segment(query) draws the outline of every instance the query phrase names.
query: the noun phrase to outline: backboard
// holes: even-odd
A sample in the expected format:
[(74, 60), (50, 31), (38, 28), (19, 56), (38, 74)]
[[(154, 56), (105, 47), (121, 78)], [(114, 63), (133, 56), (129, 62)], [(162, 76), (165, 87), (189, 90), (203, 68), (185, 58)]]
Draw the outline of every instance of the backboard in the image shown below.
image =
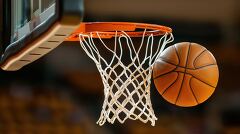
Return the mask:
[(17, 70), (30, 63), (38, 59), (52, 50), (62, 43), (65, 39), (70, 34), (78, 27), (81, 22), (83, 15), (83, 0), (21, 0), (0, 0), (0, 32), (1, 64), (1, 68), (4, 70), (13, 71)]

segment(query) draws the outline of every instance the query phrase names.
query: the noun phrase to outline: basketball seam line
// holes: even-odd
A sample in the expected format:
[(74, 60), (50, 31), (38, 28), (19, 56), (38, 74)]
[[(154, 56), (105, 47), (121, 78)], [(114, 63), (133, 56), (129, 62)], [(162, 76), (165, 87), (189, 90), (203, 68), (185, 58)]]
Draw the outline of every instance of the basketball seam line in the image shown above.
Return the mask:
[[(185, 68), (183, 76), (183, 78), (180, 89), (178, 93), (177, 97), (175, 101), (175, 105), (176, 104), (178, 100), (182, 90), (183, 85), (185, 78), (186, 68)], [(187, 57), (185, 65), (189, 64), (188, 63), (188, 56), (190, 52), (190, 47), (191, 49), (190, 45), (191, 47), (191, 43), (189, 42), (188, 50)], [(180, 63), (180, 62), (179, 61), (179, 63)]]
[(176, 45), (175, 43), (174, 48), (174, 49), (178, 58), (178, 64), (177, 65), (181, 64), (180, 63), (180, 57), (177, 50)]
[[(196, 68), (194, 65), (194, 68), (183, 67), (183, 66), (172, 64), (174, 63), (169, 62), (165, 59), (161, 57), (160, 61), (161, 59), (162, 61), (175, 66), (177, 67), (184, 68), (191, 70), (195, 70), (203, 68), (209, 66), (214, 65), (218, 65), (216, 64), (210, 64), (199, 67)], [(157, 62), (159, 62), (158, 60)], [(176, 69), (176, 68), (175, 67), (175, 69)]]
[(200, 81), (213, 88), (217, 88), (213, 86), (206, 82), (201, 80), (194, 76), (190, 74), (188, 75), (190, 75), (194, 78)]
[[(170, 71), (157, 76), (152, 79), (156, 79), (160, 77), (168, 74), (172, 72), (181, 72), (179, 71), (174, 71), (178, 68), (177, 67), (185, 68), (184, 67), (176, 65), (173, 65), (176, 67), (174, 69)], [(208, 64), (210, 65), (206, 65), (195, 69), (186, 68), (186, 69), (193, 70), (199, 69), (211, 66), (217, 66), (217, 64)], [(188, 73), (186, 74), (193, 75), (189, 73)], [(166, 63), (167, 63), (167, 62), (166, 61)]]
[(163, 91), (161, 95), (163, 96), (166, 91), (177, 81), (179, 77), (179, 73), (177, 73), (177, 78), (173, 81), (175, 82), (173, 82)]
[[(172, 71), (176, 70), (177, 68), (178, 67), (179, 67), (180, 62), (180, 58), (178, 54), (178, 52), (176, 48), (175, 43), (173, 46), (178, 58), (178, 64), (177, 65), (173, 64), (172, 65), (176, 66)], [(170, 71), (164, 74), (159, 75), (152, 79), (155, 79), (170, 73), (172, 72)], [(168, 63), (167, 61), (166, 63)], [(169, 64), (171, 64), (170, 62)]]
[(189, 81), (189, 86), (192, 93), (197, 103), (198, 105), (199, 103), (199, 102), (193, 90), (191, 85), (191, 81), (193, 77), (191, 77)]
[(214, 88), (216, 88), (216, 87), (212, 85), (207, 82), (200, 79), (194, 76), (194, 75), (187, 72), (175, 71), (172, 72), (184, 73), (187, 74), (200, 81)]
[[(168, 89), (177, 81), (179, 77), (179, 73), (177, 73), (177, 77), (174, 81), (174, 82), (169, 85), (163, 92), (161, 95), (163, 96)], [(175, 51), (177, 55), (179, 63), (178, 64), (179, 66), (180, 62), (180, 58), (178, 54), (178, 52), (175, 45), (173, 45)], [(176, 70), (177, 66), (176, 67), (173, 71)], [(167, 73), (165, 74), (171, 73), (171, 71)]]
[(157, 76), (154, 78), (152, 79), (156, 79), (160, 77), (171, 73), (172, 72), (177, 72), (175, 70), (177, 69), (177, 65), (173, 70), (170, 71)]
[(193, 64), (194, 68), (197, 68), (195, 67), (196, 61), (206, 50), (207, 52), (207, 49), (206, 49), (205, 49), (194, 59)]
[(177, 56), (178, 64), (176, 64), (169, 62), (163, 57), (160, 56), (161, 59), (167, 63), (171, 64), (175, 66), (179, 66), (180, 62), (180, 55), (179, 57), (178, 52), (175, 45), (171, 46), (174, 47), (174, 50)]
[[(161, 93), (159, 93), (163, 96), (166, 91), (178, 80), (179, 74), (178, 72), (177, 74), (177, 78), (173, 81), (175, 82), (173, 82), (164, 90), (162, 94)], [(173, 71), (177, 69), (177, 67), (180, 63), (180, 58), (178, 54), (178, 52), (175, 45), (173, 45), (173, 46), (178, 58), (178, 63), (174, 69)], [(168, 74), (172, 72), (170, 71), (164, 74), (162, 74), (162, 76)], [(160, 75), (154, 78), (155, 79), (157, 78), (160, 77)]]
[[(186, 73), (184, 74), (187, 74), (198, 80), (211, 87), (215, 88), (217, 87), (213, 86), (210, 84), (202, 80), (201, 80), (193, 75), (189, 73), (185, 72)], [(179, 73), (184, 73), (180, 71), (173, 71), (166, 73), (160, 76), (155, 78), (156, 79), (157, 79), (162, 76), (166, 75), (170, 73), (175, 72), (179, 75)]]

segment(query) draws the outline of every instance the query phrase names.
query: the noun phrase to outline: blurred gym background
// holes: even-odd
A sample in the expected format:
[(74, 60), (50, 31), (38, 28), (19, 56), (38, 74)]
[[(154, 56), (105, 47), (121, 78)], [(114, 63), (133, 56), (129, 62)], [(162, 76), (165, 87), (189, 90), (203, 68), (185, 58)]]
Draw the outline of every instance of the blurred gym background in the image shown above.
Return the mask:
[(117, 122), (113, 125), (107, 123), (101, 127), (96, 124), (101, 111), (104, 96), (102, 83), (95, 64), (90, 60), (83, 51), (78, 42), (65, 42), (60, 46), (46, 56), (16, 72), (8, 72), (0, 71), (0, 134), (108, 134), (143, 134), (148, 133), (177, 134), (240, 134), (240, 88), (239, 84), (240, 80), (240, 15), (240, 0), (130, 0), (121, 0), (117, 1), (111, 0), (86, 0), (84, 21), (116, 21), (143, 22), (159, 24), (169, 26), (173, 29), (175, 39), (174, 43), (186, 41), (195, 42), (203, 45), (213, 53), (217, 60), (219, 66), (220, 78), (216, 91), (208, 101), (195, 107), (189, 108), (183, 108), (172, 105), (165, 101), (158, 93), (152, 83), (151, 96), (152, 102), (157, 118), (156, 126), (152, 127), (149, 123), (145, 124), (138, 121), (127, 120), (125, 124), (121, 124)]

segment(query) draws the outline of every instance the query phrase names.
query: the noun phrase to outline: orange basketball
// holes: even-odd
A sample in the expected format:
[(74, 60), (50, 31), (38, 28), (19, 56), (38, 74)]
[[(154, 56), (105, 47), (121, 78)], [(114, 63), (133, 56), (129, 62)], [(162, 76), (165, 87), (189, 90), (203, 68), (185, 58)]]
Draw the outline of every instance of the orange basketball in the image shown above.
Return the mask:
[(213, 55), (205, 48), (199, 44), (186, 42), (182, 42), (169, 47), (161, 54), (154, 65), (153, 71), (153, 75), (154, 83), (159, 92), (163, 97), (166, 100), (171, 103), (176, 105), (185, 107), (194, 106), (204, 102), (212, 95), (217, 85), (218, 80), (219, 76), (218, 67), (215, 59)]

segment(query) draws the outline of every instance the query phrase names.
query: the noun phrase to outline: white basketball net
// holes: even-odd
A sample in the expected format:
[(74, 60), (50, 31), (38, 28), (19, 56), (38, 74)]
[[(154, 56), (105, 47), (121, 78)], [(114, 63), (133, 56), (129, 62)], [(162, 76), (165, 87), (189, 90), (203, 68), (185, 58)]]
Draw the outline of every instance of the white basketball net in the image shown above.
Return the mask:
[[(113, 49), (106, 45), (97, 32), (93, 33), (97, 34), (101, 43), (96, 45), (93, 39), (93, 34), (79, 34), (80, 44), (83, 49), (90, 58), (95, 62), (98, 69), (100, 73), (104, 87), (104, 93), (105, 97), (102, 108), (101, 114), (97, 124), (102, 125), (107, 121), (113, 124), (117, 119), (120, 123), (124, 123), (126, 119), (139, 120), (145, 123), (150, 121), (152, 126), (154, 126), (157, 119), (154, 113), (151, 102), (150, 95), (150, 91), (151, 77), (153, 65), (155, 61), (164, 49), (167, 44), (173, 41), (173, 35), (169, 33), (162, 35), (158, 42), (158, 46), (153, 50), (155, 44), (153, 43), (154, 35), (147, 36), (147, 41), (145, 44), (144, 41), (145, 35), (146, 29), (143, 35), (142, 41), (138, 49), (135, 47), (132, 40), (127, 33), (121, 31), (121, 35), (117, 36), (117, 30), (116, 33), (114, 47)], [(112, 52), (111, 60), (107, 60), (101, 55), (97, 45), (103, 45), (106, 51)], [(132, 62), (129, 64), (124, 63), (124, 51), (128, 51), (129, 57)], [(140, 58), (139, 53), (144, 50), (144, 58)], [(122, 48), (126, 44), (127, 50)], [(122, 39), (125, 39), (125, 44), (123, 43)]]

